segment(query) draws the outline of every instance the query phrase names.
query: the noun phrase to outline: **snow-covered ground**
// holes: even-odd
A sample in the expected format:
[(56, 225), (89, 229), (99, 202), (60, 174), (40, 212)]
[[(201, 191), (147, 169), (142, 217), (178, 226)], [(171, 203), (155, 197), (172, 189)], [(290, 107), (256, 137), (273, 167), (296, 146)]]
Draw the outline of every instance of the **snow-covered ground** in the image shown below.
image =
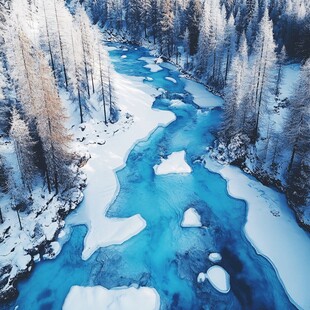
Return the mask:
[(185, 82), (185, 90), (192, 94), (194, 99), (195, 104), (202, 108), (211, 108), (219, 106), (222, 106), (223, 102), (222, 98), (213, 94), (209, 91), (206, 88), (203, 84), (200, 84), (194, 81), (184, 78), (181, 79)]
[(200, 216), (195, 208), (188, 208), (184, 213), (183, 218), (181, 223), (181, 227), (201, 227), (202, 225), (201, 220), (201, 216)]
[(156, 290), (152, 288), (144, 287), (137, 288), (133, 287), (128, 287), (114, 288), (109, 290), (103, 287), (98, 286), (92, 287), (85, 287), (73, 286), (67, 296), (62, 310), (81, 310), (90, 309), (95, 310), (99, 309), (120, 310), (157, 310), (160, 306), (160, 298)]
[(287, 65), (283, 66), (283, 75), (282, 82), (280, 88), (280, 95), (281, 99), (284, 99), (290, 97), (294, 88), (295, 84), (298, 80), (300, 72), (300, 64), (289, 64), (291, 65)]
[(162, 175), (174, 173), (191, 173), (192, 171), (191, 167), (188, 165), (185, 159), (186, 154), (184, 150), (183, 151), (175, 152), (169, 155), (167, 159), (162, 159), (162, 161), (159, 165), (155, 165), (153, 168), (155, 172), (155, 174), (160, 175)]
[(274, 190), (263, 185), (255, 179), (241, 171), (239, 168), (227, 165), (224, 166), (217, 163), (206, 156), (205, 161), (206, 168), (213, 172), (219, 173), (227, 182), (228, 193), (233, 197), (245, 200), (248, 206), (247, 222), (245, 226), (245, 232), (247, 237), (256, 249), (258, 253), (268, 258), (274, 266), (283, 285), (288, 294), (294, 303), (303, 309), (310, 309), (310, 296), (309, 292), (310, 282), (310, 266), (309, 262), (310, 254), (310, 239), (307, 233), (301, 228), (297, 224), (292, 211), (288, 206), (284, 195)]
[[(159, 126), (164, 126), (175, 120), (175, 115), (170, 112), (151, 109), (155, 97), (161, 93), (143, 83), (143, 78), (127, 77), (123, 75), (115, 75), (115, 89), (119, 107), (122, 111), (122, 117), (120, 121), (107, 127), (101, 122), (94, 121), (77, 127), (75, 135), (83, 143), (78, 146), (83, 151), (90, 152), (91, 158), (85, 166), (84, 170), (88, 177), (88, 186), (85, 191), (85, 198), (77, 213), (70, 218), (69, 224), (87, 224), (88, 231), (84, 241), (83, 259), (88, 259), (98, 248), (115, 244), (121, 244), (144, 229), (146, 224), (143, 218), (138, 214), (128, 218), (109, 218), (105, 216), (106, 211), (119, 191), (119, 185), (115, 172), (124, 166), (129, 152), (138, 141), (145, 139)], [(98, 135), (100, 140), (98, 144)]]

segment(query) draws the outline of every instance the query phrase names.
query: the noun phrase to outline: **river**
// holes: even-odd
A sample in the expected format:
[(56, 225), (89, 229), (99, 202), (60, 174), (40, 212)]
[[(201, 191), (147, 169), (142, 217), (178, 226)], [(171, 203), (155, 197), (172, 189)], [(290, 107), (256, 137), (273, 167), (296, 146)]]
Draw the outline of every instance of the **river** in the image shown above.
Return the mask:
[[(150, 56), (148, 50), (138, 47), (127, 46), (126, 57), (121, 58), (124, 52), (119, 44), (111, 44), (116, 48), (110, 50), (110, 56), (116, 72), (130, 76), (140, 76), (152, 78), (144, 81), (153, 87), (166, 90), (165, 95), (157, 98), (154, 102), (153, 108), (172, 111), (176, 116), (176, 120), (166, 127), (158, 127), (146, 141), (137, 143), (130, 153), (124, 168), (117, 172), (120, 186), (119, 194), (109, 209), (107, 215), (113, 217), (128, 217), (140, 213), (148, 225), (142, 232), (122, 244), (99, 249), (86, 261), (82, 260), (83, 239), (88, 229), (82, 225), (71, 227), (71, 233), (60, 254), (54, 259), (37, 263), (30, 276), (18, 284), (20, 294), (17, 300), (8, 306), (12, 309), (18, 304), (20, 309), (60, 309), (72, 285), (89, 286), (101, 285), (107, 288), (136, 284), (155, 288), (160, 296), (162, 309), (294, 309), (283, 288), (272, 265), (263, 256), (258, 255), (244, 234), (247, 211), (246, 203), (228, 196), (226, 182), (221, 176), (205, 169), (200, 159), (214, 138), (214, 132), (219, 128), (221, 109), (217, 108), (211, 110), (198, 108), (193, 101), (193, 96), (185, 90), (184, 80), (173, 65), (163, 65), (159, 72), (151, 72), (139, 58)], [(226, 295), (216, 291), (209, 282), (197, 283), (197, 275), (213, 265), (208, 259), (209, 252), (220, 252), (223, 258), (219, 264), (230, 274), (231, 290)], [(183, 149), (186, 153), (186, 160), (193, 170), (191, 174), (154, 175), (153, 166), (160, 163), (160, 158)], [(180, 224), (185, 210), (193, 206), (201, 216), (203, 228), (182, 228)], [(172, 104), (171, 98), (182, 100), (184, 104)], [(173, 78), (176, 83), (165, 78)]]

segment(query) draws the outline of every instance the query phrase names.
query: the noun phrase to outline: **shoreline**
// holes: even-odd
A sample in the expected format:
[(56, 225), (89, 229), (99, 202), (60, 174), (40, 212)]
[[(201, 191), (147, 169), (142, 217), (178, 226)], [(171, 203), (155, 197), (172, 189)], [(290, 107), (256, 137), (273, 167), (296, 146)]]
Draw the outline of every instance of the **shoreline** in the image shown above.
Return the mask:
[[(77, 213), (72, 215), (66, 223), (72, 226), (84, 224), (88, 227), (88, 231), (84, 240), (84, 249), (81, 257), (86, 260), (99, 248), (117, 244), (121, 244), (140, 232), (145, 228), (146, 223), (139, 213), (129, 218), (110, 218), (105, 215), (110, 206), (116, 198), (119, 192), (120, 188), (119, 182), (116, 173), (120, 170), (125, 167), (128, 156), (137, 143), (147, 140), (152, 133), (160, 127), (167, 126), (176, 119), (175, 115), (171, 112), (154, 109), (152, 107), (155, 97), (161, 93), (152, 87), (143, 83), (143, 77), (131, 77), (122, 74), (116, 74), (115, 76), (118, 82), (115, 87), (120, 108), (122, 111), (122, 115), (128, 114), (132, 115), (133, 121), (127, 129), (123, 130), (118, 123), (109, 126), (106, 130), (117, 129), (117, 134), (109, 137), (104, 145), (88, 145), (89, 151), (91, 158), (82, 170), (88, 175), (89, 186), (85, 189), (85, 197)], [(84, 134), (88, 129), (87, 127)]]
[(253, 177), (249, 177), (239, 168), (228, 165), (224, 166), (206, 156), (204, 160), (205, 168), (214, 173), (220, 174), (223, 179), (227, 182), (227, 191), (230, 196), (245, 201), (247, 208), (247, 215), (246, 222), (243, 229), (245, 236), (255, 249), (258, 254), (266, 258), (271, 264), (275, 270), (279, 280), (292, 303), (299, 309), (310, 309), (310, 296), (307, 292), (310, 282), (310, 267), (308, 261), (310, 254), (310, 240), (308, 235), (296, 222), (293, 212), (288, 206), (284, 194), (277, 192), (270, 188), (265, 186)]

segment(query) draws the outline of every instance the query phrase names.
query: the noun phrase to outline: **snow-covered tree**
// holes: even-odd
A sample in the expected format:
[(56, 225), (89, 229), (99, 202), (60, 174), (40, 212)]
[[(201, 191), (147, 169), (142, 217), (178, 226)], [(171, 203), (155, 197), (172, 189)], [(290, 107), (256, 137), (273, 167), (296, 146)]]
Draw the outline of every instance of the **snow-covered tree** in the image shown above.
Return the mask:
[(161, 52), (165, 57), (169, 58), (173, 55), (174, 49), (174, 41), (175, 39), (173, 35), (174, 19), (173, 9), (171, 0), (167, 0), (162, 2), (161, 13), (161, 21), (160, 23), (161, 31), (160, 46)]
[(202, 12), (202, 8), (201, 1), (199, 0), (190, 0), (187, 10), (187, 27), (189, 31), (190, 47), (190, 55), (194, 55), (197, 51), (198, 45), (199, 32), (200, 24), (200, 20)]
[(159, 0), (150, 0), (150, 3), (151, 7), (149, 16), (150, 20), (151, 28), (151, 33), (153, 37), (153, 41), (155, 45), (158, 37), (160, 37), (159, 21), (160, 15), (160, 4)]
[(32, 179), (34, 172), (33, 154), (33, 149), (34, 143), (31, 137), (30, 132), (28, 126), (25, 122), (20, 116), (16, 108), (13, 108), (11, 122), (10, 136), (14, 142), (14, 147), (18, 165), (18, 170), (20, 174), (23, 186), (31, 192), (32, 188)]
[(203, 11), (200, 24), (200, 27), (198, 43), (198, 47), (195, 64), (196, 69), (198, 73), (198, 74), (202, 74), (208, 71), (208, 57), (210, 50), (210, 43), (209, 38), (211, 29), (211, 2), (209, 1), (205, 1), (204, 4)]
[(185, 55), (186, 55), (186, 68), (188, 67), (189, 63), (190, 48), (189, 41), (189, 32), (187, 27), (184, 34), (184, 36), (183, 43)]
[(234, 23), (234, 18), (232, 14), (227, 21), (225, 28), (225, 36), (224, 40), (226, 57), (225, 66), (224, 80), (226, 85), (226, 83), (228, 74), (231, 62), (233, 57), (236, 50), (236, 33)]
[(283, 66), (286, 60), (286, 53), (285, 46), (282, 46), (282, 47), (277, 59), (277, 73), (275, 91), (275, 95), (278, 96), (280, 92), (280, 86), (283, 79)]
[(30, 40), (20, 28), (16, 19), (12, 17), (7, 33), (6, 48), (8, 60), (10, 67), (10, 72), (13, 79), (18, 100), (22, 103), (28, 118), (33, 119), (38, 112), (36, 108), (40, 99), (37, 92), (38, 78), (36, 68), (36, 60), (33, 55), (33, 49)]
[(253, 133), (253, 137), (255, 140), (258, 136), (259, 129), (263, 114), (269, 109), (268, 104), (271, 100), (271, 94), (274, 94), (271, 89), (274, 84), (274, 72), (276, 59), (275, 50), (275, 45), (273, 37), (273, 28), (272, 21), (269, 20), (268, 9), (266, 8), (262, 19), (260, 23), (260, 27), (254, 45), (254, 58), (253, 63), (252, 86), (251, 90), (252, 96), (251, 102), (255, 117)]
[(224, 98), (225, 100), (223, 118), (223, 130), (225, 138), (229, 140), (231, 138), (235, 135), (239, 133), (245, 133), (243, 132), (245, 125), (245, 119), (247, 114), (246, 99), (246, 91), (248, 63), (247, 46), (246, 39), (243, 34), (238, 52), (233, 59), (227, 80), (227, 85), (225, 89), (224, 88), (225, 93)]
[(294, 164), (299, 162), (306, 154), (309, 154), (310, 150), (309, 131), (310, 133), (310, 110), (309, 106), (310, 98), (310, 60), (308, 60), (302, 68), (299, 80), (296, 85), (292, 96), (290, 99), (289, 112), (289, 116), (286, 121), (286, 124), (284, 133), (286, 137), (287, 145), (291, 145), (291, 154), (288, 166), (289, 173)]
[(141, 38), (141, 34), (143, 33), (143, 20), (142, 13), (143, 1), (141, 0), (128, 0), (126, 8), (126, 23), (127, 29), (129, 32), (131, 36), (134, 41), (139, 42)]
[(44, 56), (39, 52), (38, 59), (39, 64), (40, 90), (41, 101), (37, 109), (40, 111), (36, 117), (36, 121), (38, 132), (42, 146), (46, 167), (46, 177), (49, 191), (51, 191), (53, 185), (57, 194), (61, 187), (65, 185), (68, 177), (69, 177), (67, 167), (70, 162), (70, 155), (68, 151), (71, 138), (67, 130), (64, 125), (66, 118), (64, 110), (55, 85), (51, 70)]

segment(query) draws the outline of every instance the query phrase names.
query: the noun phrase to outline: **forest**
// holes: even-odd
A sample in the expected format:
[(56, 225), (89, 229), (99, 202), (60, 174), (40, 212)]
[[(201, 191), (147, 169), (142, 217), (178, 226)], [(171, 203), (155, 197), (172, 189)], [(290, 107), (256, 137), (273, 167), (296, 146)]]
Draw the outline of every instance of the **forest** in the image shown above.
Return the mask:
[[(135, 302), (135, 293), (150, 302), (146, 309), (159, 309), (159, 306), (182, 309), (184, 301), (190, 309), (207, 304), (211, 307), (229, 302), (237, 309), (244, 308), (285, 305), (283, 309), (310, 304), (307, 289), (310, 217), (310, 2), (306, 0), (0, 0), (0, 310), (27, 305), (32, 309), (78, 307), (85, 285), (90, 286), (86, 300), (97, 301), (99, 286), (118, 293), (103, 300), (113, 303), (128, 293)], [(222, 272), (224, 287), (218, 289), (212, 280), (211, 272)], [(39, 267), (24, 284), (19, 281), (38, 263)], [(50, 268), (43, 261), (51, 258)]]

